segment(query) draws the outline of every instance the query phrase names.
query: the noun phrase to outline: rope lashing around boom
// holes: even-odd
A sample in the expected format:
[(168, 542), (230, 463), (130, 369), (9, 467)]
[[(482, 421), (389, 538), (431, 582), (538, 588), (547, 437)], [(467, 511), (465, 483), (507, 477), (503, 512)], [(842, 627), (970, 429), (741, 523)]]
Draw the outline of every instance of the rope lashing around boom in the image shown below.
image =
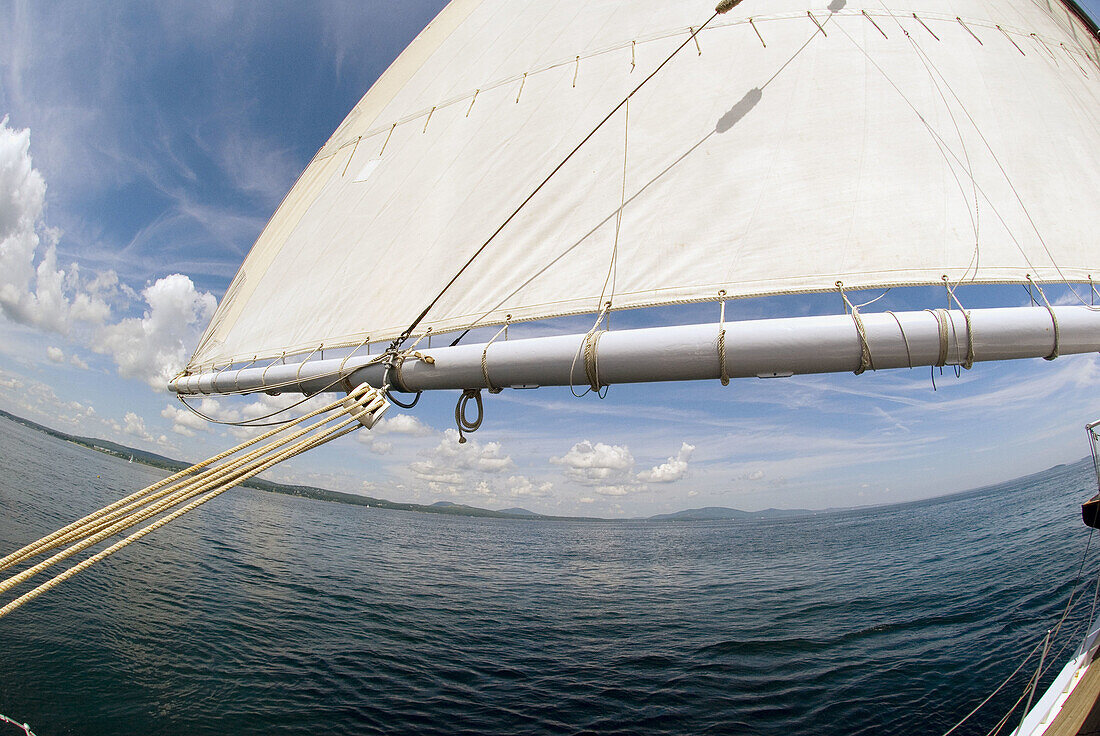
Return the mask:
[[(363, 427), (371, 428), (388, 409), (389, 404), (380, 390), (361, 384), (344, 397), (273, 430), (170, 476), (140, 491), (100, 509), (0, 559), (0, 569), (8, 568), (59, 547), (66, 547), (46, 559), (0, 581), (0, 594), (7, 592), (41, 572), (154, 517), (159, 518), (0, 607), (0, 618), (101, 560), (274, 465)], [(315, 422), (291, 432), (290, 428), (315, 418)], [(240, 454), (251, 447), (269, 439), (267, 444)]]
[(728, 386), (730, 381), (725, 349), (725, 338), (726, 334), (725, 325), (725, 300), (726, 290), (720, 290), (719, 295), (721, 299), (720, 314), (720, 326), (717, 341), (717, 347), (720, 369), (720, 381), (723, 386)]
[(1051, 317), (1053, 330), (1053, 346), (1051, 352), (1044, 359), (1050, 361), (1055, 360), (1059, 355), (1059, 347), (1060, 337), (1057, 316), (1045, 294), (1041, 287), (1031, 279), (1030, 273), (1026, 277), (1030, 285), (1036, 289), (1042, 298), (1044, 305)]
[(875, 370), (867, 338), (866, 331), (857, 306), (853, 305), (845, 293), (842, 281), (837, 281), (835, 285), (838, 289), (843, 300), (853, 319), (860, 345), (860, 364), (854, 371), (855, 375), (860, 375), (868, 369)]
[(954, 290), (951, 286), (946, 275), (942, 277), (950, 299), (958, 306), (964, 317), (966, 330), (967, 346), (967, 354), (961, 365), (963, 369), (968, 370), (972, 369), (975, 358), (974, 349), (974, 339), (970, 311), (965, 309), (957, 297)]

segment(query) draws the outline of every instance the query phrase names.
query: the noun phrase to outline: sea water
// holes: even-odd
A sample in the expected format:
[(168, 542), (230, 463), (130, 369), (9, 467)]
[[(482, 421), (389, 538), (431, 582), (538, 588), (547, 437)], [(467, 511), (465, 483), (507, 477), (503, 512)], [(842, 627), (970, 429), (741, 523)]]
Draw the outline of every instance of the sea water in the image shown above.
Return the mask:
[[(1073, 588), (1089, 533), (1080, 523), (1078, 505), (1092, 490), (1091, 466), (1079, 463), (976, 492), (905, 505), (786, 519), (739, 522), (558, 522), (467, 518), (370, 509), (237, 488), (0, 620), (0, 713), (28, 722), (40, 736), (67, 734), (673, 734), (940, 734), (993, 690), (1057, 620)], [(0, 418), (0, 552), (7, 552), (163, 476), (158, 471), (73, 445)], [(1092, 603), (1092, 588), (1055, 641), (1048, 679), (1068, 659)], [(962, 733), (985, 733), (1024, 691), (1022, 676), (1005, 689)], [(1092, 559), (1083, 576), (1096, 578)]]

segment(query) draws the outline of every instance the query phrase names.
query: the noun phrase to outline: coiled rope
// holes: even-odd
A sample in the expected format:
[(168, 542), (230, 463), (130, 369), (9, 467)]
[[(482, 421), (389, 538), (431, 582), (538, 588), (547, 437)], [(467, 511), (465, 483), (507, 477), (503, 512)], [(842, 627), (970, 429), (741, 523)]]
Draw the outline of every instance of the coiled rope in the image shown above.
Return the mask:
[[(1, 595), (41, 572), (81, 552), (161, 514), (165, 515), (87, 558), (35, 588), (0, 607), (0, 618), (94, 564), (248, 479), (285, 460), (365, 426), (371, 427), (390, 406), (381, 392), (363, 383), (348, 395), (297, 419), (285, 426), (268, 432), (184, 470), (86, 516), (0, 559), (0, 569), (5, 569), (58, 547), (69, 546), (44, 560), (0, 582)], [(220, 465), (215, 464), (278, 434), (283, 436)], [(320, 417), (318, 421), (293, 432), (286, 431), (315, 417)]]

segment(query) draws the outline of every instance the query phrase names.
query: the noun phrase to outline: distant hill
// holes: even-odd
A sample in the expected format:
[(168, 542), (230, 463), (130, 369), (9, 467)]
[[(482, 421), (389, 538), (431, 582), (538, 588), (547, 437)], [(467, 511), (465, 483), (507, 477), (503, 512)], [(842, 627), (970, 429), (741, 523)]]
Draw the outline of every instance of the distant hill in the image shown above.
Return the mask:
[(519, 507), (510, 507), (512, 508), (501, 509), (499, 513), (505, 513), (514, 516), (540, 517), (544, 515)]
[[(263, 491), (303, 497), (317, 500), (403, 511), (475, 517), (559, 521), (617, 522), (626, 520), (595, 517), (577, 517), (544, 515), (519, 507), (506, 508), (498, 511), (445, 501), (440, 501), (429, 505), (395, 502), (383, 499), (301, 485), (284, 484), (257, 478), (252, 478), (240, 485)], [(100, 438), (87, 438), (58, 431), (0, 409), (0, 416), (53, 437), (126, 460), (132, 457), (135, 462), (174, 472), (190, 467), (188, 463)], [(707, 507), (651, 516), (646, 521), (756, 519), (824, 513), (801, 509), (795, 510), (769, 509), (753, 513), (725, 507)]]
[(648, 518), (653, 521), (682, 520), (726, 520), (772, 518), (812, 515), (823, 512), (804, 509), (779, 509), (771, 508), (759, 511), (751, 512), (725, 507), (702, 507), (704, 508), (689, 509), (667, 514), (658, 514)]

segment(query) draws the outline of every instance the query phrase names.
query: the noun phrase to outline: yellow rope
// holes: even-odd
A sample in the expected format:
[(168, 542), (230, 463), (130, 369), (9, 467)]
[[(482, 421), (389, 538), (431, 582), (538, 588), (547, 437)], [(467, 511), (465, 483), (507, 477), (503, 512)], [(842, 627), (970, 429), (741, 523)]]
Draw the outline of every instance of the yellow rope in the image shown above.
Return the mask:
[[(237, 469), (285, 444), (335, 418), (330, 417), (306, 429), (299, 431), (238, 458), (225, 465), (207, 470), (185, 482), (146, 496), (122, 508), (107, 514), (76, 529), (41, 547), (36, 554), (90, 535), (102, 529), (114, 520), (127, 515), (152, 502), (171, 494), (177, 494), (200, 483), (225, 476), (229, 471)], [(341, 402), (335, 403), (311, 413), (313, 415), (330, 410)], [(311, 415), (307, 415), (287, 425), (284, 429), (299, 423)]]
[[(296, 424), (323, 413), (340, 409), (335, 413), (225, 464), (208, 470), (186, 481), (142, 498), (142, 494), (164, 485), (168, 479), (89, 515), (5, 558), (9, 564), (82, 537), (86, 538), (0, 583), (0, 593), (5, 592), (51, 566), (142, 522), (189, 501), (186, 505), (175, 510), (69, 569), (0, 608), (0, 617), (47, 591), (81, 571), (229, 489), (280, 462), (355, 430), (363, 424), (372, 425), (389, 406), (379, 392), (364, 384), (351, 391), (347, 399), (341, 399), (295, 420)], [(172, 476), (177, 479), (286, 429), (288, 424)], [(330, 421), (342, 418), (337, 425), (322, 430)], [(369, 413), (367, 421), (360, 421), (364, 410)]]
[[(246, 448), (271, 437), (286, 429), (339, 406), (341, 399), (292, 421), (287, 424), (268, 431), (254, 438), (163, 479), (145, 488), (96, 511), (0, 559), (0, 570), (63, 543), (57, 540), (78, 530), (96, 520), (136, 501), (203, 468), (218, 462)], [(352, 392), (351, 396), (360, 396), (369, 386), (363, 384)]]
[(353, 418), (346, 420), (329, 432), (319, 438), (310, 438), (281, 453), (274, 458), (246, 472), (244, 476), (237, 480), (226, 484), (212, 491), (172, 513), (152, 523), (131, 535), (81, 562), (0, 608), (0, 618), (53, 588), (99, 561), (161, 527), (237, 485), (240, 481), (251, 477), (288, 458), (355, 430), (358, 427), (351, 427), (342, 432), (336, 431), (358, 421)]

